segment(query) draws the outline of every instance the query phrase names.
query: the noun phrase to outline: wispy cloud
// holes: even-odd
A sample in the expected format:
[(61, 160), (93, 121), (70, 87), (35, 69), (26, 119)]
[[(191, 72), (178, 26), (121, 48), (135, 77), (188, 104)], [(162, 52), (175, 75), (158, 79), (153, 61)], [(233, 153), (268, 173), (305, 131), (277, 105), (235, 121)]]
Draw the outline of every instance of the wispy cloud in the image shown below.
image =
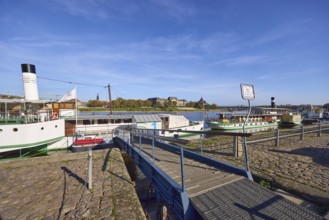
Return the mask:
[(145, 13), (150, 13), (158, 15), (164, 15), (164, 17), (172, 18), (181, 20), (188, 17), (196, 15), (197, 11), (197, 7), (193, 6), (191, 2), (187, 1), (187, 2), (176, 0), (154, 0), (140, 1), (122, 0), (118, 1), (114, 0), (72, 0), (68, 1), (64, 0), (55, 0), (61, 9), (73, 15), (78, 16), (84, 17), (90, 20), (97, 19), (102, 19), (100, 20), (109, 19), (119, 20), (126, 19), (132, 19), (132, 16), (135, 15)]
[(91, 1), (87, 0), (72, 0), (68, 1), (64, 0), (56, 0), (57, 4), (59, 5), (62, 10), (66, 11), (71, 14), (77, 16), (81, 16), (91, 20), (95, 19), (99, 19), (103, 20), (108, 19), (118, 19), (122, 17), (122, 15), (132, 15), (139, 11), (139, 7), (135, 1), (131, 1), (123, 0), (119, 1), (109, 0), (95, 0)]
[(247, 65), (258, 64), (264, 62), (268, 60), (268, 57), (264, 56), (256, 56), (251, 55), (247, 56), (242, 56), (231, 58), (223, 59), (209, 65), (223, 65), (230, 66)]
[(171, 0), (149, 0), (150, 4), (150, 8), (153, 8), (154, 12), (159, 13), (159, 12), (163, 13), (163, 12), (171, 17), (179, 19), (182, 19), (193, 16), (197, 14), (197, 7), (193, 6), (193, 4), (191, 1)]
[(305, 80), (303, 79), (309, 77), (316, 75), (321, 76), (325, 71), (325, 69), (321, 68), (309, 68), (307, 69), (295, 69), (288, 71), (287, 70), (277, 71), (257, 76), (256, 79), (259, 80), (263, 81), (282, 82), (289, 82), (289, 80), (296, 82)]
[(251, 42), (250, 43), (251, 46), (255, 46), (268, 43), (274, 41), (299, 33), (305, 30), (305, 26), (304, 28), (305, 23), (309, 22), (309, 20), (300, 20), (288, 23), (287, 23), (274, 28), (262, 34), (257, 38)]

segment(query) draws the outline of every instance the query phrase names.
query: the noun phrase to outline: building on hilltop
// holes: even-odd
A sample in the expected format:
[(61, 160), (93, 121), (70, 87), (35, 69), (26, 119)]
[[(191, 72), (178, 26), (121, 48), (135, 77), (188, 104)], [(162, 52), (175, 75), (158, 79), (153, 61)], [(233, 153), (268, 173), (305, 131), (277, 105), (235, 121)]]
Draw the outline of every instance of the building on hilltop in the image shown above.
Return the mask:
[(156, 104), (164, 105), (166, 103), (171, 102), (173, 106), (174, 105), (178, 107), (185, 107), (187, 103), (188, 103), (186, 99), (179, 99), (176, 97), (171, 96), (166, 99), (160, 98), (159, 97), (151, 98), (147, 99), (150, 100), (152, 103), (152, 105), (158, 105)]

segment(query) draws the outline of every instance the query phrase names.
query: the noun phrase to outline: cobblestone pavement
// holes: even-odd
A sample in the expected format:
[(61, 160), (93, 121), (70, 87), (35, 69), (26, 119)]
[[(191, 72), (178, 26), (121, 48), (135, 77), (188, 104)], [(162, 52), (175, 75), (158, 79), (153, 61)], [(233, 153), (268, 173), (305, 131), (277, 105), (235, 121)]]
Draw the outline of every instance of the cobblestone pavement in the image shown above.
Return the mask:
[[(298, 136), (280, 140), (280, 147), (275, 147), (274, 141), (269, 141), (260, 143), (248, 144), (248, 154), (250, 163), (250, 167), (253, 174), (265, 179), (278, 186), (287, 190), (294, 191), (305, 198), (329, 208), (329, 133), (323, 133), (321, 137), (317, 137), (316, 134), (311, 134), (305, 135), (304, 140), (300, 141)], [(235, 158), (233, 156), (232, 141), (228, 145), (222, 144), (204, 146), (203, 151), (207, 156), (223, 160), (235, 165), (242, 167), (244, 166), (243, 157)]]
[(105, 150), (93, 152), (93, 189), (88, 191), (86, 182), (87, 178), (87, 152), (56, 155), (40, 158), (27, 159), (16, 161), (4, 161), (0, 162), (0, 219), (70, 219), (74, 218), (83, 219), (145, 219), (145, 215), (141, 206), (119, 150), (114, 148)]

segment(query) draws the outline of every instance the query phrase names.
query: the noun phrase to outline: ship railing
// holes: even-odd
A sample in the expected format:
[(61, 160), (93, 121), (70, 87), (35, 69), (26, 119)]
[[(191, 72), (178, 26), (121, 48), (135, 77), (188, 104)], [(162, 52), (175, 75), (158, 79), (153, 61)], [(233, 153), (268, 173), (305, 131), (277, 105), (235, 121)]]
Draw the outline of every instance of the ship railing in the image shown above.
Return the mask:
[(1, 123), (10, 124), (22, 124), (40, 122), (48, 121), (52, 120), (51, 114), (52, 115), (50, 110), (32, 111), (24, 111), (20, 110), (18, 111), (13, 111), (1, 112), (0, 115), (0, 119)]

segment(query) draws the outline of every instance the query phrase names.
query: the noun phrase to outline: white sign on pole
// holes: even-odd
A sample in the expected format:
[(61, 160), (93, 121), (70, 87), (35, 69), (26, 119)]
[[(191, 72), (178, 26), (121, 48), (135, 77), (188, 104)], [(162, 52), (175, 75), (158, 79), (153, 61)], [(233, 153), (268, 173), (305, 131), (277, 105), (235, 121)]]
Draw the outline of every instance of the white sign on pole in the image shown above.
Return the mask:
[(254, 86), (250, 84), (247, 84), (241, 83), (240, 88), (241, 86), (241, 94), (243, 99), (248, 100), (253, 100), (255, 99), (255, 95)]

